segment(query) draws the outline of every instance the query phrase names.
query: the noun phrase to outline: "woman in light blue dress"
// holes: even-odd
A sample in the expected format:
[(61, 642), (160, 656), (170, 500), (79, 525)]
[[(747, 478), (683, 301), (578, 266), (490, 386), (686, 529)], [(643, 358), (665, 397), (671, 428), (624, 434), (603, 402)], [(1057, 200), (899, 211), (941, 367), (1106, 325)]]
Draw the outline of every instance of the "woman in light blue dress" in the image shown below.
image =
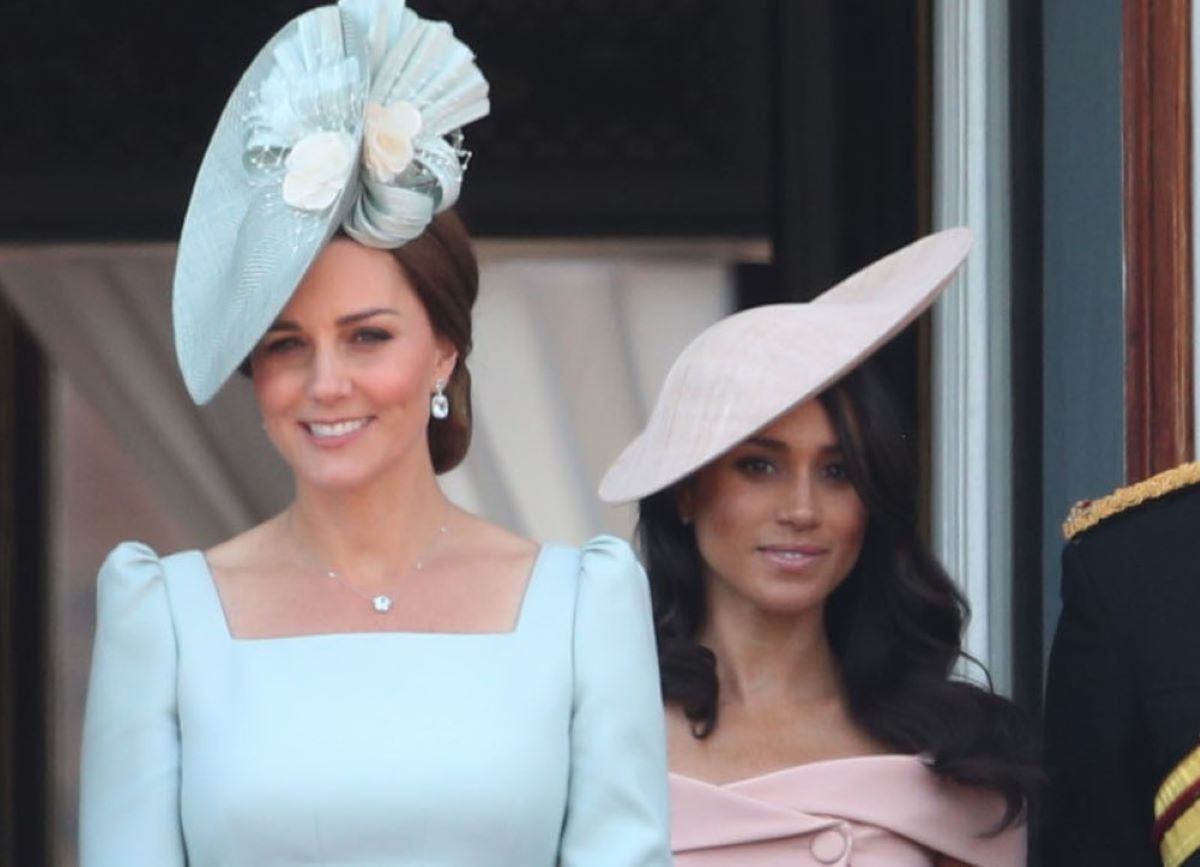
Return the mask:
[(463, 168), (459, 127), (487, 112), (486, 83), (448, 27), (420, 20), (396, 0), (347, 0), (300, 16), (272, 39), (238, 86), (205, 157), (182, 234), (175, 283), (176, 342), (185, 382), (196, 401), (204, 403), (239, 366), (251, 378), (267, 435), (293, 473), (296, 496), (282, 513), (208, 550), (161, 556), (138, 542), (119, 544), (100, 569), (97, 630), (84, 730), (81, 830), (82, 867), (329, 864), (548, 867), (552, 865), (669, 865), (664, 734), (645, 576), (625, 544), (603, 536), (578, 549), (533, 543), (451, 505), (435, 480), (465, 456), (471, 428), (468, 356), (478, 274), (467, 234), (452, 210)]

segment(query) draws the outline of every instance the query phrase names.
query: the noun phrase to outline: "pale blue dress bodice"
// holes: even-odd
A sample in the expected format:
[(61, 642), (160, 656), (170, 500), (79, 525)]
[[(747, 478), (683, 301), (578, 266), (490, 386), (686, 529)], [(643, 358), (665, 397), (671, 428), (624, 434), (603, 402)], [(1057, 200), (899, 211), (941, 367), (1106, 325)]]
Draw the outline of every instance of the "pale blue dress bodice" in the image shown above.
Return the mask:
[(580, 549), (545, 545), (537, 556), (514, 631), (494, 634), (355, 633), (237, 640), (230, 633), (205, 559), (195, 550), (160, 559), (144, 544), (123, 543), (101, 569), (96, 640), (84, 731), (81, 824), (81, 867), (265, 867), (269, 865), (421, 865), (427, 867), (669, 866), (666, 752), (647, 588), (643, 572), (625, 543), (603, 536)]

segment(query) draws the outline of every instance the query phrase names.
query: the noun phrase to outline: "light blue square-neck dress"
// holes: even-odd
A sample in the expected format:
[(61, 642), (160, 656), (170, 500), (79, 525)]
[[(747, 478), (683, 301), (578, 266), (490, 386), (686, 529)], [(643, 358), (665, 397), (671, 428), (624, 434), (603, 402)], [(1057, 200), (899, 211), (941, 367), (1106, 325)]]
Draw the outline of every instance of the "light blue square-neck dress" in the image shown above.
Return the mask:
[(160, 558), (145, 545), (124, 542), (110, 554), (99, 574), (98, 623), (84, 729), (81, 805), (81, 867), (267, 867), (271, 865), (421, 865), (425, 867), (549, 867), (553, 865), (624, 867), (670, 865), (664, 730), (646, 580), (627, 544), (601, 536), (580, 549), (548, 545), (537, 556), (514, 632), (493, 634), (356, 633), (241, 640), (231, 637), (205, 558), (197, 550)]

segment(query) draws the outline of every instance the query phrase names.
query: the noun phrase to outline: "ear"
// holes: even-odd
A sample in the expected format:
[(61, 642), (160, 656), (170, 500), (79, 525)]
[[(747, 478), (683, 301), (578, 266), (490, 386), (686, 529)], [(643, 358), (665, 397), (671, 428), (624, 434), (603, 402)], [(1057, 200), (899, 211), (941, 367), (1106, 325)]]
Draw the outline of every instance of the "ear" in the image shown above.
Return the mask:
[(458, 351), (451, 340), (438, 335), (435, 339), (435, 354), (434, 375), (435, 381), (449, 381), (457, 363)]

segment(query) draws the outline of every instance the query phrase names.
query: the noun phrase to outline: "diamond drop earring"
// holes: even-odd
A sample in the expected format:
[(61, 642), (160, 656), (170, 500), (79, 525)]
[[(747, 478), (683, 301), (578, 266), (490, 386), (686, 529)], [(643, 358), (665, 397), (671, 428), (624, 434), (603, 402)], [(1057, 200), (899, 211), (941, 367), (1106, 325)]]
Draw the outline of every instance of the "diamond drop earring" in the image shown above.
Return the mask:
[(449, 400), (444, 393), (446, 382), (445, 380), (439, 380), (435, 386), (435, 394), (431, 397), (430, 408), (432, 417), (441, 420), (447, 418), (450, 413), (450, 407)]

